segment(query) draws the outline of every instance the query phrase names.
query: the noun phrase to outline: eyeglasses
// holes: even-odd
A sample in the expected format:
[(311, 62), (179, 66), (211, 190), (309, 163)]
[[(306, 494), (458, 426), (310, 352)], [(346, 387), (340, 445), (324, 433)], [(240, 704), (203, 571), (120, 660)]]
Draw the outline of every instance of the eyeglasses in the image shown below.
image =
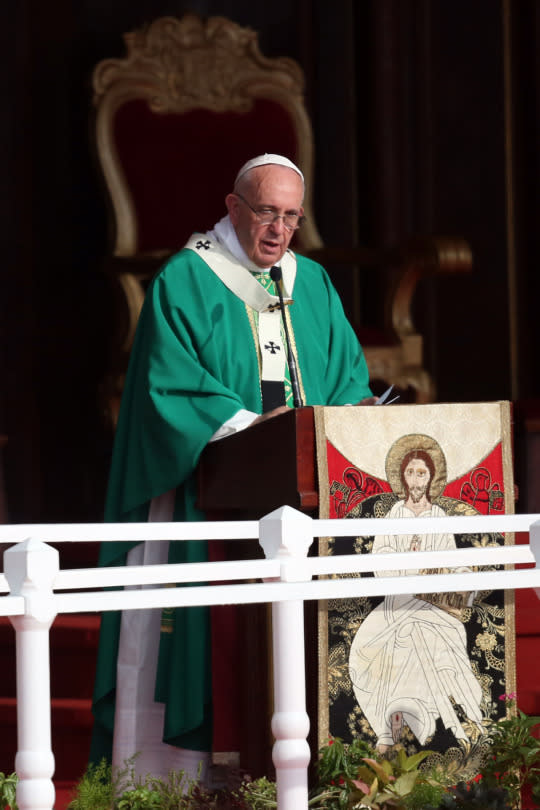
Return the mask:
[(287, 214), (279, 215), (269, 208), (264, 208), (257, 210), (240, 194), (238, 192), (234, 192), (236, 196), (240, 198), (250, 209), (255, 215), (258, 221), (262, 225), (268, 225), (273, 224), (277, 219), (282, 219), (285, 227), (289, 230), (297, 230), (305, 221), (305, 217), (298, 214)]

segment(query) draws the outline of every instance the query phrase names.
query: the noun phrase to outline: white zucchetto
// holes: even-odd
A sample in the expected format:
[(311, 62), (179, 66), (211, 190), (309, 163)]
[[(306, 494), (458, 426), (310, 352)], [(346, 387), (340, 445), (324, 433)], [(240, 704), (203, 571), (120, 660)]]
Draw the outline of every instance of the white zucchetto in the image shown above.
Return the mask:
[(304, 184), (304, 178), (303, 174), (295, 164), (287, 158), (283, 156), (275, 154), (267, 154), (265, 153), (246, 162), (240, 169), (235, 180), (235, 185), (244, 174), (249, 171), (260, 166), (273, 165), (280, 165), (294, 170), (301, 178)]

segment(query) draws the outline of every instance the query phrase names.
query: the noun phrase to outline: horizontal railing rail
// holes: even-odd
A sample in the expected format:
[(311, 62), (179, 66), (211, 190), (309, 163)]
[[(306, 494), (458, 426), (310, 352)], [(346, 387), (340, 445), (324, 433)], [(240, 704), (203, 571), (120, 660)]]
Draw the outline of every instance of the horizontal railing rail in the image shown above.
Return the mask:
[[(259, 520), (246, 521), (118, 523), (34, 524), (0, 524), (0, 544), (19, 542), (35, 536), (45, 543), (75, 542), (103, 542), (161, 540), (257, 539), (259, 535)], [(404, 533), (400, 526), (402, 520), (407, 520), (408, 533), (427, 533), (438, 534), (452, 532), (459, 534), (522, 532), (528, 532), (531, 525), (540, 518), (537, 514), (507, 514), (503, 515), (465, 515), (441, 517), (395, 518), (346, 518), (347, 529), (343, 531), (342, 536), (373, 535), (374, 520), (377, 528), (376, 534), (398, 535)], [(335, 536), (335, 519), (309, 519), (313, 522), (313, 537)], [(460, 530), (456, 532), (456, 524)]]
[[(309, 725), (305, 707), (305, 688), (303, 604), (306, 600), (333, 599), (400, 594), (532, 588), (540, 595), (540, 515), (462, 516), (433, 518), (317, 520), (285, 507), (258, 521), (122, 524), (0, 525), (0, 544), (13, 544), (4, 554), (5, 573), (0, 580), (0, 615), (9, 616), (17, 634), (18, 749), (16, 767), (20, 776), (17, 798), (20, 810), (51, 810), (54, 800), (54, 759), (50, 742), (49, 630), (57, 614), (203, 605), (273, 603), (275, 710), (272, 727), (276, 741), (273, 750), (280, 810), (307, 809), (307, 767), (311, 756), (306, 741)], [(253, 540), (253, 560), (61, 570), (58, 549), (50, 545), (77, 542), (219, 540)], [(307, 556), (317, 537), (440, 534), (473, 535), (472, 547), (439, 551), (329, 556)], [(489, 535), (506, 535), (516, 532), (529, 533), (529, 543), (518, 545), (491, 545)], [(263, 548), (266, 559), (258, 559), (257, 541)]]

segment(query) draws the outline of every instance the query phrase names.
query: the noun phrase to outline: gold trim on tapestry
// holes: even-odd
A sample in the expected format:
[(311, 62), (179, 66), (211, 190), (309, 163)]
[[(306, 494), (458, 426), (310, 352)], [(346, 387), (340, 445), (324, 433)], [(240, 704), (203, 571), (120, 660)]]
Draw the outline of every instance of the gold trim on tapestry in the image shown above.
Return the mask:
[[(505, 513), (514, 515), (515, 509), (515, 487), (513, 475), (511, 420), (511, 404), (507, 401), (501, 401), (501, 438), (503, 450), (503, 479), (505, 483)], [(505, 644), (507, 644), (505, 663), (505, 679), (508, 686), (507, 694), (515, 693), (517, 688), (516, 662), (515, 613), (515, 592), (511, 590), (505, 590)], [(505, 545), (515, 545), (514, 533), (505, 533)], [(509, 715), (516, 713), (516, 707), (509, 706), (507, 710)], [(505, 569), (514, 570), (514, 565), (506, 565)]]

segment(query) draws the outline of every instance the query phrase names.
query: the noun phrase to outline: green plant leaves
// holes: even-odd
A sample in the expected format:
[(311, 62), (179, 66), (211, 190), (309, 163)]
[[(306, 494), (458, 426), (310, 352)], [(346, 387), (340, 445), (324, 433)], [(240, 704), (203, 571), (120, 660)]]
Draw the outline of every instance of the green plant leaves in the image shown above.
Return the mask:
[(18, 810), (16, 799), (16, 788), (18, 780), (16, 773), (13, 773), (9, 775), (6, 775), (0, 771), (0, 807), (8, 806), (13, 810)]

